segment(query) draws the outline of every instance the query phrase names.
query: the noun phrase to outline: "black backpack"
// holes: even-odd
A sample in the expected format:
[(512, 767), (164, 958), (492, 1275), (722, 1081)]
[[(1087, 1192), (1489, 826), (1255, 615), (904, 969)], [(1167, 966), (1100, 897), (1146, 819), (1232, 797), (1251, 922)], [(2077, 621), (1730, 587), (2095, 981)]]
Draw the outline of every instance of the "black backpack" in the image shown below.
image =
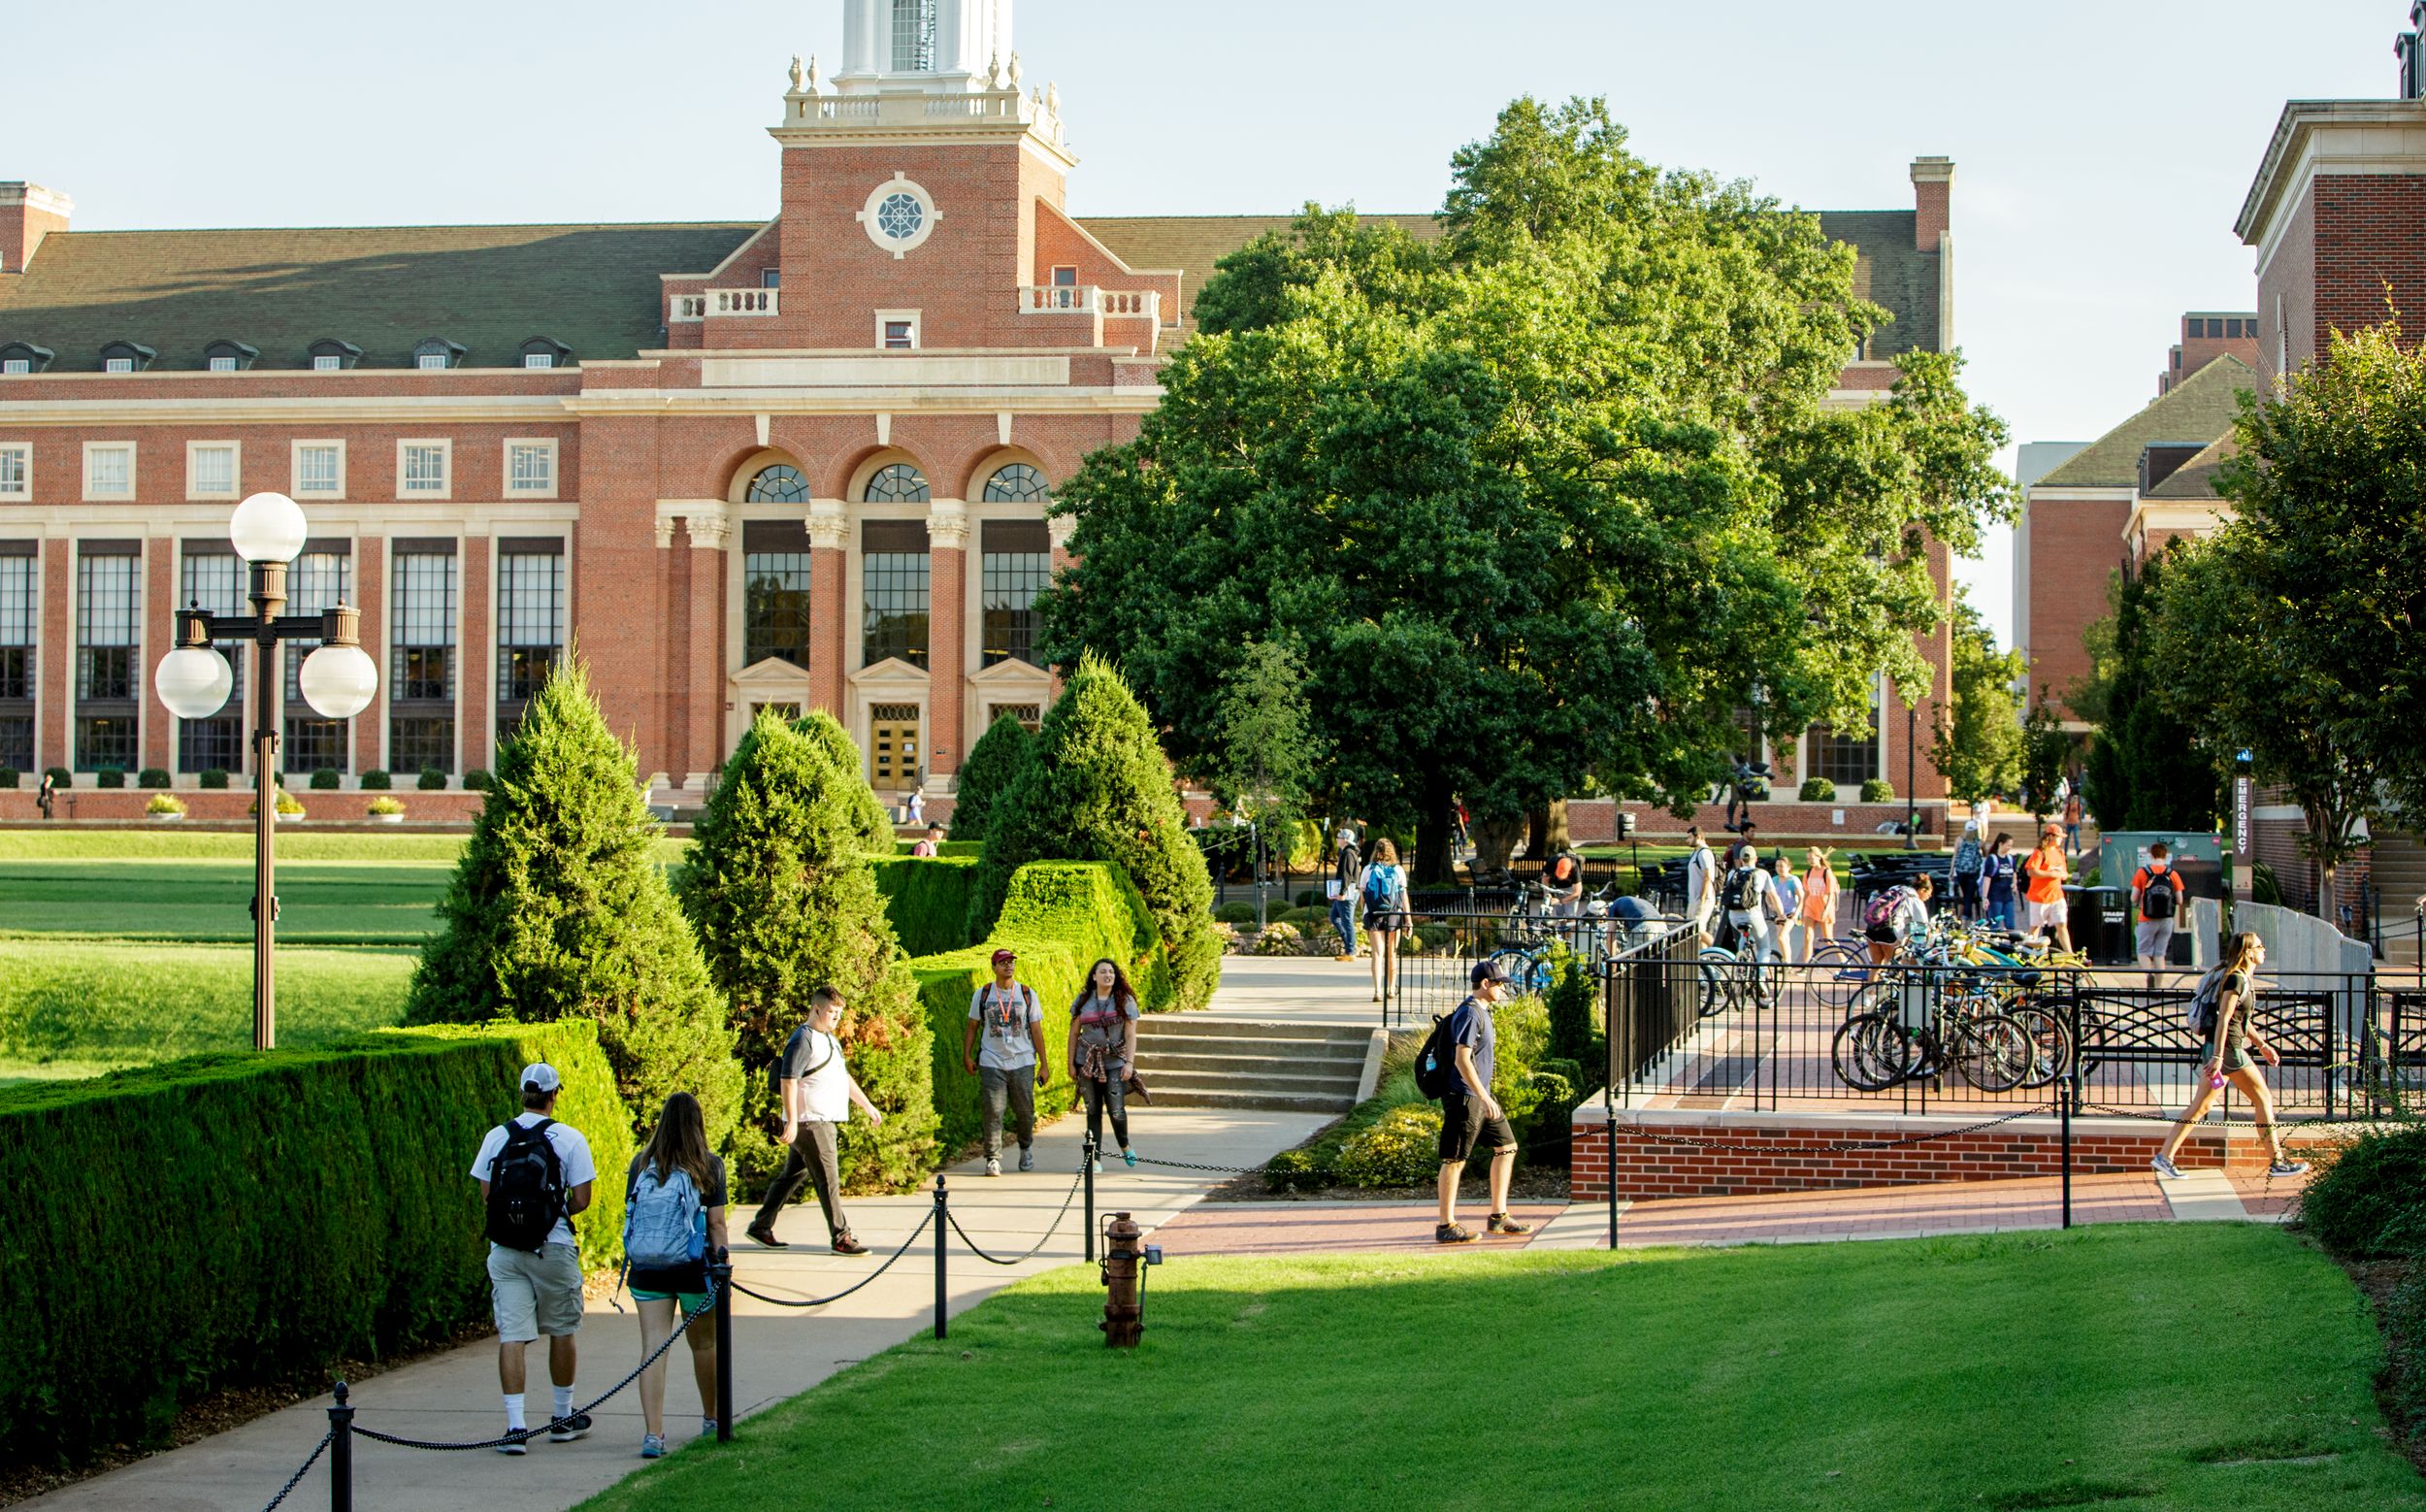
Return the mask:
[(2176, 914), (2178, 905), (2178, 880), (2172, 867), (2151, 871), (2143, 890), (2142, 916), (2151, 921), (2172, 919)]
[(1455, 1070), (1455, 1047), (1446, 1031), (1455, 1014), (1446, 1015), (1434, 1015), (1431, 1030), (1417, 1056), (1414, 1068), (1416, 1089), (1429, 1101), (1439, 1101), (1450, 1089)]
[(1739, 867), (1729, 872), (1723, 884), (1721, 902), (1723, 908), (1729, 911), (1742, 911), (1748, 908), (1748, 895), (1752, 869)]
[(491, 1165), (485, 1233), (489, 1239), (503, 1247), (536, 1253), (543, 1248), (559, 1217), (570, 1223), (567, 1192), (561, 1164), (547, 1133), (554, 1121), (543, 1119), (532, 1126), (509, 1121), (505, 1141)]

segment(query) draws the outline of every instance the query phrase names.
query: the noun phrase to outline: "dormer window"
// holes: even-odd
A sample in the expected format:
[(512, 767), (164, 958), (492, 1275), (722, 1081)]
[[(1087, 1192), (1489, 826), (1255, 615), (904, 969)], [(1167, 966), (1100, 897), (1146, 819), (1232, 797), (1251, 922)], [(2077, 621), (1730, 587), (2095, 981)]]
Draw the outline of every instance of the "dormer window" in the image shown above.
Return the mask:
[(308, 349), (311, 368), (315, 371), (341, 371), (354, 368), (362, 355), (360, 346), (338, 339), (325, 338), (311, 344)]
[(246, 344), (230, 340), (213, 341), (206, 348), (206, 369), (212, 372), (233, 372), (248, 370), (258, 358), (258, 349)]
[(27, 375), (44, 372), (53, 360), (54, 354), (51, 350), (22, 342), (13, 342), (0, 345), (0, 375)]
[(145, 371), (157, 356), (155, 349), (132, 342), (120, 341), (109, 344), (102, 350), (103, 372), (115, 374), (128, 374)]
[(571, 348), (553, 339), (542, 337), (535, 337), (523, 343), (521, 347), (522, 365), (527, 369), (551, 369), (568, 364), (573, 356)]
[(418, 342), (413, 349), (414, 367), (420, 370), (443, 370), (459, 366), (467, 350), (462, 345), (443, 338), (431, 337)]

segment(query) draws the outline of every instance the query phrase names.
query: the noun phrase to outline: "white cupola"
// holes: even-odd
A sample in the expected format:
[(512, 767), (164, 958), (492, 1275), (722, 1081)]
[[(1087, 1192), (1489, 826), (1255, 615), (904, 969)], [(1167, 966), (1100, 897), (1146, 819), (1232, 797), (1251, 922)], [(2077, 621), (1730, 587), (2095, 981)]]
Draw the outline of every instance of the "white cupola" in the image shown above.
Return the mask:
[(839, 94), (915, 90), (926, 93), (964, 93), (994, 88), (993, 74), (1012, 53), (1012, 0), (844, 0), (843, 66), (832, 78)]

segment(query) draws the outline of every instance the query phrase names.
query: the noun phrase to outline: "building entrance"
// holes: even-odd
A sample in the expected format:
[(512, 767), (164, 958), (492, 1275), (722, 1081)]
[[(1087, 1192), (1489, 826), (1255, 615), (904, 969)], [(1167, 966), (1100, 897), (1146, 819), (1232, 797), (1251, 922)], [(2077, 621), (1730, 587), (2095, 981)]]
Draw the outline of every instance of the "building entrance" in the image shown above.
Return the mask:
[(870, 707), (870, 785), (880, 790), (908, 790), (920, 784), (919, 746), (919, 705), (877, 705)]

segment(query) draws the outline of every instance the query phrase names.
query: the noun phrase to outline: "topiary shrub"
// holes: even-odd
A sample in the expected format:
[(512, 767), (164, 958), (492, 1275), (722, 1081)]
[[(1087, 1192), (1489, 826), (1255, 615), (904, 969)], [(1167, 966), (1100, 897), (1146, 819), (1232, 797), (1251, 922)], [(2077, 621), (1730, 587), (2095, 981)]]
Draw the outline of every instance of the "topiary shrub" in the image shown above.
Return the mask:
[(1874, 777), (1863, 782), (1860, 791), (1860, 801), (1866, 804), (1885, 804), (1893, 802), (1895, 795), (1891, 782), (1882, 777)]
[(1091, 655), (1083, 658), (1042, 724), (1033, 760), (1023, 763), (990, 817), (986, 848), (971, 902), (972, 937), (992, 927), (1014, 872), (1030, 862), (1052, 859), (1101, 860), (1120, 866), (1152, 909), (1169, 969), (1175, 1007), (1196, 1009), (1208, 1003), (1220, 973), (1220, 942), (1210, 929), (1211, 885), (1202, 856), (1189, 836), (1169, 771), (1145, 709), (1111, 666)]
[(814, 711), (794, 722), (793, 728), (818, 749), (836, 769), (855, 779), (838, 797), (846, 808), (849, 828), (857, 838), (861, 849), (877, 856), (896, 854), (898, 837), (891, 816), (866, 780), (867, 766), (863, 753), (839, 722), (823, 711)]
[(441, 769), (434, 767), (426, 767), (420, 771), (416, 786), (419, 790), (428, 791), (443, 790), (447, 784), (447, 774)]
[(2341, 1146), (2325, 1159), (2299, 1198), (2297, 1224), (2334, 1253), (2352, 1258), (2426, 1254), (2426, 1124), (2367, 1133)]
[(165, 790), (172, 786), (171, 774), (163, 769), (147, 768), (140, 770), (137, 786), (142, 789)]
[(1801, 783), (1798, 792), (1799, 801), (1810, 803), (1833, 803), (1837, 797), (1836, 785), (1829, 779), (1819, 777), (1809, 777)]
[(1252, 924), (1257, 916), (1256, 906), (1250, 902), (1232, 902), (1216, 906), (1213, 916), (1218, 921), (1234, 926)]
[(1361, 1188), (1420, 1186), (1436, 1182), (1441, 1167), (1439, 1144), (1442, 1114), (1438, 1107), (1427, 1104), (1393, 1108), (1360, 1133), (1350, 1135), (1340, 1147), (1333, 1169), (1340, 1184)]
[(207, 769), (199, 774), (198, 785), (202, 790), (224, 790), (230, 787), (230, 773), (226, 769)]
[(464, 773), (461, 785), (464, 791), (487, 792), (490, 788), (493, 780), (491, 772), (484, 769), (472, 769)]
[(497, 778), (440, 906), (441, 930), (424, 948), (407, 1003), (409, 1023), (594, 1019), (621, 1097), (639, 1118), (653, 1122), (668, 1094), (682, 1089), (700, 1098), (711, 1146), (724, 1147), (739, 1117), (741, 1076), (733, 1057), (734, 1035), (691, 933), (654, 860), (660, 829), (646, 812), (632, 750), (614, 739), (589, 691), (581, 663), (570, 654), (530, 703), (525, 718), (501, 748)]
[(786, 1041), (805, 1018), (811, 990), (828, 982), (840, 990), (850, 1010), (840, 1035), (852, 1076), (887, 1118), (880, 1130), (855, 1118), (843, 1129), (840, 1150), (845, 1190), (906, 1191), (932, 1169), (936, 1121), (932, 1097), (930, 1027), (900, 953), (858, 820), (857, 795), (870, 792), (856, 769), (837, 766), (825, 743), (777, 714), (762, 712), (724, 765), (723, 776), (699, 819), (677, 893), (737, 1034), (745, 1079), (744, 1126), (735, 1147), (745, 1175), (770, 1178), (784, 1151), (773, 1140), (781, 1122), (773, 1071)]
[(966, 935), (967, 903), (975, 872), (975, 859), (966, 856), (928, 858), (897, 856), (872, 858), (873, 873), (889, 918), (903, 954), (913, 957), (939, 954), (960, 949), (970, 942)]
[(102, 789), (123, 789), (126, 785), (126, 773), (124, 769), (116, 767), (104, 767), (97, 770), (94, 774), (94, 787)]
[(19, 787), (21, 774), (16, 768), (0, 767), (0, 789), (16, 789)]
[(949, 838), (956, 841), (984, 841), (997, 802), (1034, 749), (1035, 740), (1013, 715), (1000, 713), (967, 753), (958, 775)]
[(388, 772), (380, 770), (373, 770), (364, 772), (359, 781), (359, 787), (365, 791), (387, 791), (392, 789), (392, 778)]
[(334, 769), (322, 768), (311, 772), (309, 784), (310, 788), (316, 791), (336, 791), (342, 789), (342, 774)]
[(1552, 955), (1552, 981), (1544, 996), (1547, 1026), (1546, 1055), (1580, 1064), (1591, 1064), (1602, 1004), (1598, 981), (1586, 961), (1560, 947)]

